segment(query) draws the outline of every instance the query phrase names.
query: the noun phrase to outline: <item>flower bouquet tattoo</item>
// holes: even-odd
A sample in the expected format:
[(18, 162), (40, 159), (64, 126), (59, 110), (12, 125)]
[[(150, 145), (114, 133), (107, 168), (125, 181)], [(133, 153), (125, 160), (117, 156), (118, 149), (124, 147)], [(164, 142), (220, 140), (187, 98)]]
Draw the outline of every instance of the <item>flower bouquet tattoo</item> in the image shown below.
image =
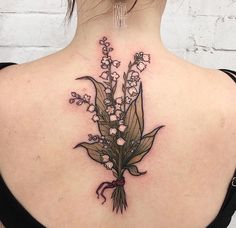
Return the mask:
[(127, 170), (131, 175), (136, 176), (144, 175), (147, 172), (140, 172), (135, 164), (142, 160), (145, 155), (149, 152), (153, 144), (156, 135), (163, 126), (159, 126), (149, 133), (143, 134), (144, 126), (143, 93), (142, 86), (140, 79), (140, 75), (145, 69), (150, 62), (150, 55), (142, 52), (136, 53), (133, 60), (129, 62), (127, 72), (123, 72), (123, 79), (122, 90), (123, 94), (120, 98), (115, 96), (118, 82), (120, 75), (114, 70), (120, 66), (120, 61), (111, 59), (110, 53), (113, 49), (105, 36), (98, 42), (102, 47), (103, 56), (101, 62), (101, 68), (104, 70), (100, 76), (103, 80), (99, 82), (90, 76), (79, 77), (75, 80), (88, 80), (92, 82), (96, 90), (95, 103), (90, 103), (91, 96), (85, 94), (83, 96), (75, 92), (71, 93), (70, 103), (79, 105), (86, 104), (88, 105), (87, 111), (93, 113), (92, 120), (97, 123), (100, 135), (95, 135), (89, 134), (88, 142), (84, 142), (80, 143), (74, 147), (75, 149), (81, 147), (85, 148), (90, 158), (112, 171), (115, 178), (112, 182), (107, 181), (100, 184), (96, 191), (97, 197), (102, 197), (105, 204), (106, 198), (103, 191), (110, 188), (114, 190), (111, 197), (113, 201), (113, 211), (119, 212), (123, 213), (127, 206), (126, 195), (124, 188), (125, 182), (124, 174)]

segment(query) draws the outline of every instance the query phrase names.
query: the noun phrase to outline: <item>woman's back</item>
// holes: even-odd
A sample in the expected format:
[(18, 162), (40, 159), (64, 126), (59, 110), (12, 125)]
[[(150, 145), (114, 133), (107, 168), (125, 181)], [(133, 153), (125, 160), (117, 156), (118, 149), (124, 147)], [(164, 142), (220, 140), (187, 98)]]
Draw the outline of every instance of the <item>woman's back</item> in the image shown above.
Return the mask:
[[(11, 192), (29, 213), (42, 224), (47, 227), (153, 227), (192, 227), (206, 227), (217, 215), (224, 199), (235, 168), (236, 127), (235, 84), (227, 75), (220, 71), (201, 68), (175, 57), (162, 46), (159, 31), (161, 14), (165, 1), (161, 0), (162, 5), (138, 10), (144, 5), (137, 5), (137, 11), (130, 15), (128, 22), (129, 27), (117, 30), (110, 25), (110, 15), (106, 14), (96, 20), (80, 25), (75, 38), (69, 46), (57, 53), (30, 63), (8, 67), (0, 70), (0, 163), (1, 175)], [(88, 136), (99, 134), (97, 120), (93, 113), (87, 112), (88, 105), (76, 105), (71, 99), (81, 100), (78, 95), (91, 95), (91, 102), (105, 92), (101, 88), (96, 94), (92, 80), (74, 80), (80, 77), (89, 76), (102, 83), (106, 80), (106, 75), (101, 75), (110, 60), (104, 58), (98, 41), (106, 35), (114, 50), (111, 55), (116, 62), (117, 69), (120, 83), (123, 79), (123, 73), (130, 67), (129, 62), (134, 60), (135, 53), (145, 52), (145, 67), (140, 65), (138, 71), (142, 82), (143, 104), (138, 100), (130, 113), (125, 133), (136, 132), (132, 123), (140, 124), (144, 120), (144, 135), (151, 132), (148, 137), (153, 140), (142, 146), (147, 149), (142, 154), (149, 152), (137, 165), (140, 172), (148, 172), (138, 177), (132, 176), (125, 167), (124, 179), (119, 177), (117, 182), (111, 171), (91, 159), (97, 158), (97, 151), (109, 151), (105, 148), (100, 150), (93, 149), (89, 157), (86, 149), (81, 147), (73, 149), (78, 143), (88, 142)], [(125, 189), (128, 207), (122, 214), (113, 212), (111, 195), (116, 186)], [(124, 92), (121, 83), (117, 87), (117, 98)], [(100, 190), (98, 200), (96, 190), (103, 181), (107, 181)], [(134, 166), (130, 171), (134, 176), (139, 174)], [(121, 204), (122, 195), (115, 203), (115, 208)], [(101, 191), (103, 191), (107, 201), (102, 205), (103, 199)], [(131, 88), (139, 80), (129, 81)], [(132, 89), (129, 93), (137, 97), (136, 90)], [(115, 167), (116, 158), (112, 164), (119, 172), (121, 167)], [(159, 126), (164, 126), (158, 132), (154, 130)], [(121, 140), (116, 143), (120, 146), (125, 142)], [(114, 112), (111, 107), (105, 112)], [(152, 57), (149, 64), (148, 53)], [(78, 6), (83, 1), (77, 0)], [(144, 118), (139, 117), (143, 111)], [(135, 147), (135, 153), (140, 144)], [(100, 99), (101, 104), (106, 100)], [(123, 154), (128, 151), (121, 150)], [(99, 124), (105, 125), (105, 121)], [(123, 134), (121, 129), (119, 135)]]
[[(86, 112), (86, 108), (68, 104), (70, 92), (74, 91), (91, 94), (94, 99), (93, 85), (87, 81), (75, 81), (76, 77), (87, 75), (89, 71), (99, 81), (99, 63), (96, 58), (87, 60), (76, 58), (77, 64), (73, 66), (74, 62), (72, 57), (69, 63), (66, 55), (61, 58), (60, 53), (45, 58), (32, 63), (9, 67), (0, 72), (1, 100), (1, 149), (1, 173), (11, 191), (29, 212), (43, 224), (49, 227), (116, 227), (172, 227), (179, 223), (183, 227), (205, 227), (217, 214), (225, 196), (227, 187), (235, 167), (235, 119), (236, 109), (234, 105), (235, 91), (235, 85), (229, 77), (220, 71), (203, 69), (185, 62), (166, 52), (159, 60), (157, 52), (152, 49), (152, 61), (142, 76), (144, 103), (145, 127), (143, 132), (149, 133), (155, 125), (166, 125), (158, 134), (150, 153), (139, 165), (141, 171), (147, 170), (147, 174), (141, 177), (135, 177), (125, 174), (126, 182), (125, 188), (127, 193), (128, 209), (122, 216), (111, 212), (112, 206), (110, 200), (102, 206), (96, 196), (95, 191), (98, 184), (103, 181), (114, 179), (109, 171), (103, 169), (100, 165), (89, 159), (85, 149), (72, 149), (80, 141), (86, 141), (89, 133), (97, 133), (97, 126), (91, 122), (91, 114)], [(120, 55), (121, 66), (125, 68), (129, 61), (122, 61), (128, 57)], [(133, 49), (128, 56), (132, 57)], [(108, 197), (110, 192), (105, 193)]]

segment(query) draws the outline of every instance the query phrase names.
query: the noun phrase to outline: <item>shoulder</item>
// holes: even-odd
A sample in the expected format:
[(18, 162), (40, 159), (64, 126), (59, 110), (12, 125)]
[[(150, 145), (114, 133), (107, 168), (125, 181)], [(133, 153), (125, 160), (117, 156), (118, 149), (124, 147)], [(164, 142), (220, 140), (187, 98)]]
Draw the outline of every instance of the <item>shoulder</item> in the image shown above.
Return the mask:
[[(186, 107), (192, 110), (192, 115), (198, 118), (200, 127), (205, 124), (206, 126), (207, 133), (212, 136), (213, 141), (220, 137), (222, 141), (222, 145), (231, 145), (231, 149), (236, 147), (236, 83), (225, 73), (217, 69), (203, 68), (187, 62), (180, 60), (175, 68), (179, 68), (178, 76), (176, 78), (180, 75), (179, 83), (174, 87), (181, 87), (178, 91), (181, 95), (181, 99), (186, 101), (188, 105)], [(231, 151), (236, 157), (235, 148), (233, 153), (232, 149)]]
[[(5, 100), (6, 95), (8, 98), (9, 96), (13, 98), (12, 100), (16, 99), (17, 97), (13, 95), (20, 95), (20, 94), (30, 80), (33, 73), (37, 72), (37, 68), (35, 68), (35, 64), (31, 63), (24, 63), (22, 64), (8, 65), (7, 67), (3, 67), (0, 71), (0, 92), (1, 90), (0, 99), (0, 105), (2, 101), (3, 98)], [(4, 63), (2, 63), (2, 65), (7, 65)], [(1, 68), (1, 64), (0, 62), (0, 66)]]
[(11, 145), (14, 144), (13, 138), (16, 133), (16, 127), (22, 124), (22, 111), (24, 108), (24, 104), (28, 102), (25, 98), (24, 93), (26, 81), (25, 66), (20, 64), (21, 65), (13, 65), (6, 67), (0, 70), (0, 127), (1, 125), (0, 132), (0, 168), (3, 162), (7, 159), (7, 151), (11, 151)]
[(206, 109), (209, 113), (209, 115), (215, 115), (224, 118), (230, 124), (233, 126), (236, 131), (236, 117), (235, 119), (236, 113), (236, 83), (225, 73), (219, 70), (215, 69), (211, 69), (201, 68), (202, 73), (201, 82), (202, 87), (199, 92), (201, 93), (201, 98)]
[(17, 63), (7, 62), (0, 62), (0, 85), (1, 91), (3, 91), (5, 86), (5, 83), (12, 81), (16, 76), (21, 68), (22, 68), (21, 65), (15, 64)]
[(212, 129), (209, 129), (213, 136), (213, 141), (216, 147), (222, 147), (222, 152), (223, 150), (226, 156), (227, 150), (230, 155), (236, 158), (236, 153), (235, 149), (236, 145), (236, 83), (225, 73), (219, 70), (204, 69), (204, 73), (206, 82), (204, 89), (206, 92), (202, 98), (207, 111), (209, 116), (208, 120), (212, 119)]
[(211, 87), (211, 91), (216, 95), (216, 102), (220, 107), (221, 108), (225, 109), (228, 113), (229, 114), (236, 114), (236, 82), (231, 78), (235, 77), (236, 79), (236, 73), (235, 71), (235, 76), (231, 75), (231, 77), (224, 72), (223, 72), (219, 70), (209, 70), (207, 71), (208, 77), (208, 86)]
[[(20, 65), (10, 65), (6, 67), (3, 67), (0, 71), (0, 92), (1, 90), (0, 97), (0, 107), (7, 105), (6, 102), (8, 99), (8, 102), (7, 103), (10, 104), (12, 100), (16, 99), (15, 95), (17, 92), (22, 83), (20, 82), (22, 77), (23, 77), (23, 73), (22, 66)], [(1, 111), (3, 110), (1, 107)], [(13, 92), (14, 90), (14, 94)]]
[[(189, 95), (186, 99), (188, 105), (184, 106), (190, 109), (190, 117), (194, 123), (194, 126), (202, 133), (199, 135), (202, 140), (207, 137), (206, 143), (207, 142), (206, 146), (210, 148), (212, 159), (216, 160), (220, 163), (226, 161), (228, 161), (229, 166), (235, 167), (236, 163), (236, 117), (236, 84), (228, 75), (221, 71), (216, 69), (212, 69), (195, 66), (188, 66), (186, 63), (186, 68), (183, 67), (183, 71), (185, 75), (180, 79), (191, 78), (185, 82), (183, 87)], [(188, 111), (183, 109), (183, 113)]]

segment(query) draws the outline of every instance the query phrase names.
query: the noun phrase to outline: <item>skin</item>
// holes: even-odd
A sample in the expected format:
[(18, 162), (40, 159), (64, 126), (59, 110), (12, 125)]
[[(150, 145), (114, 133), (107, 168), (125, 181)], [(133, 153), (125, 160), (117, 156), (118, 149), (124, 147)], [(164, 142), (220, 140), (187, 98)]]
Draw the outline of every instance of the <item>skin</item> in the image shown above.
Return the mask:
[[(112, 27), (112, 16), (109, 12), (86, 23), (87, 18), (105, 11), (109, 3), (105, 1), (87, 14), (81, 12), (77, 32), (72, 42), (62, 50), (54, 54), (35, 61), (6, 68), (0, 71), (0, 165), (1, 174), (13, 194), (36, 219), (48, 227), (166, 227), (196, 228), (205, 227), (215, 218), (222, 204), (236, 165), (236, 110), (235, 101), (236, 95), (235, 84), (227, 75), (214, 69), (202, 68), (178, 58), (167, 50), (162, 43), (160, 36), (160, 23), (165, 1), (144, 6), (142, 0), (131, 13), (127, 22), (129, 28), (117, 30)], [(139, 165), (141, 171), (148, 171), (146, 175), (138, 178), (125, 174), (127, 182), (125, 186), (129, 207), (124, 215), (114, 214), (111, 210), (112, 205), (110, 201), (102, 206), (95, 193), (98, 184), (105, 180), (113, 180), (112, 173), (90, 159), (83, 148), (72, 150), (73, 146), (80, 141), (87, 140), (87, 135), (92, 132), (96, 134), (97, 126), (90, 121), (91, 117), (84, 108), (68, 104), (71, 90), (80, 91), (94, 95), (93, 85), (86, 81), (74, 81), (76, 77), (90, 74), (99, 80), (101, 51), (97, 42), (104, 34), (108, 37), (114, 48), (113, 56), (122, 61), (120, 72), (125, 71), (134, 52), (143, 51), (151, 54), (152, 62), (145, 71), (142, 76), (144, 94), (145, 132), (149, 132), (156, 125), (167, 125), (158, 135), (151, 151)], [(85, 4), (84, 8), (91, 6)], [(110, 195), (109, 189), (106, 195)]]

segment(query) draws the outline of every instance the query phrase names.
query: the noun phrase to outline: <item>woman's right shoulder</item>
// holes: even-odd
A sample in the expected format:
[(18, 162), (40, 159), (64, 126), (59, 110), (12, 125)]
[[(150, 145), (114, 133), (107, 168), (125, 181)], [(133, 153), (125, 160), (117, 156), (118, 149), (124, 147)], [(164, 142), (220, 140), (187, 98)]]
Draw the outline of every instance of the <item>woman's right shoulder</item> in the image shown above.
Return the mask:
[(11, 116), (15, 116), (14, 113), (19, 113), (21, 108), (26, 101), (25, 97), (27, 93), (27, 89), (29, 82), (28, 80), (30, 80), (29, 73), (27, 73), (28, 65), (28, 63), (20, 64), (16, 64), (7, 62), (3, 63), (4, 62), (0, 63), (0, 99), (0, 124), (1, 128), (0, 133), (0, 139), (1, 137), (1, 131), (3, 130), (3, 126), (7, 126), (8, 121), (10, 121)]
[(22, 68), (23, 67), (21, 66), (25, 64), (18, 64), (14, 62), (0, 62), (0, 80), (1, 92), (3, 88), (4, 89), (5, 84), (3, 84), (11, 81), (15, 78), (16, 78), (18, 74), (20, 74)]
[(1, 98), (6, 95), (10, 95), (7, 93), (12, 93), (12, 91), (15, 91), (15, 93), (21, 88), (23, 88), (29, 81), (32, 75), (32, 72), (37, 72), (37, 70), (34, 65), (37, 65), (37, 61), (33, 61), (35, 62), (31, 62), (19, 64), (12, 62), (1, 62), (0, 65), (0, 92), (1, 90), (0, 100), (1, 102)]

